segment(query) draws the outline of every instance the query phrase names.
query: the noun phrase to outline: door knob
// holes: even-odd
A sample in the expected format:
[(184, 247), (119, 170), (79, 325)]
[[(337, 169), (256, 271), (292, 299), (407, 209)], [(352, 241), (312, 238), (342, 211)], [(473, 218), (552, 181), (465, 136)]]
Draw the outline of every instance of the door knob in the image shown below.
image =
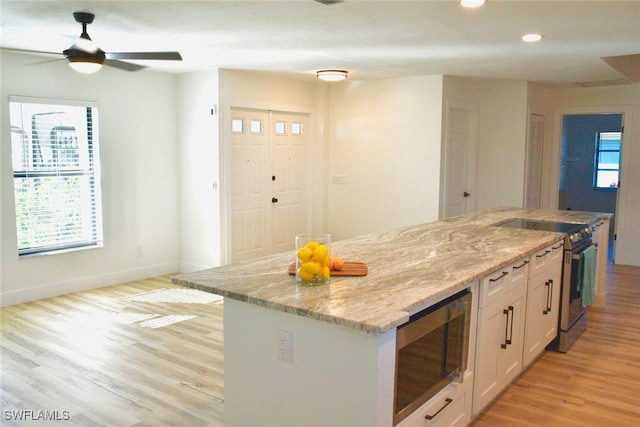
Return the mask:
[(470, 193), (469, 193), (465, 191), (463, 194), (463, 195), (465, 198), (470, 196)]
[(274, 197), (272, 197), (272, 203), (277, 203), (278, 201), (278, 199)]

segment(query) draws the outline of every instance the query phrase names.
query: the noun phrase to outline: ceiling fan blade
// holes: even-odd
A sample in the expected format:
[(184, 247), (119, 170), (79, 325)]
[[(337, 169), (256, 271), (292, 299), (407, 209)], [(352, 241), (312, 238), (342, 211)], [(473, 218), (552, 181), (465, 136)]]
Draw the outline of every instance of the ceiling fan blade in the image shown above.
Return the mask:
[(103, 65), (107, 65), (112, 67), (121, 69), (127, 71), (137, 71), (141, 69), (147, 68), (147, 67), (140, 65), (126, 62), (113, 59), (106, 59)]
[(27, 66), (36, 66), (45, 64), (50, 63), (62, 61), (66, 61), (66, 58), (58, 58), (54, 59), (46, 60), (30, 63), (24, 64)]
[(31, 54), (46, 55), (54, 55), (59, 56), (63, 54), (60, 52), (53, 52), (43, 51), (31, 50), (14, 48), (2, 47), (1, 49), (8, 52), (23, 53)]
[(125, 60), (183, 60), (179, 52), (111, 52), (106, 54), (108, 59)]

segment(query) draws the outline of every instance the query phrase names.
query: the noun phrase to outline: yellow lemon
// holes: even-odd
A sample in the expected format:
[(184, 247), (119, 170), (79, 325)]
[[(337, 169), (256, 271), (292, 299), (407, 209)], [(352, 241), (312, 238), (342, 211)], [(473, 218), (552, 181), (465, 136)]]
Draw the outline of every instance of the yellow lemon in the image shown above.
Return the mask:
[(316, 261), (321, 262), (322, 262), (328, 257), (329, 253), (327, 246), (323, 245), (318, 245), (313, 252), (313, 257)]
[(310, 241), (304, 246), (312, 251), (314, 251), (320, 244), (316, 241)]
[(321, 267), (321, 265), (317, 262), (313, 261), (309, 261), (302, 264), (301, 269), (303, 269), (307, 272), (313, 275), (320, 273)]
[(297, 256), (300, 261), (304, 263), (305, 262), (309, 261), (313, 255), (313, 251), (309, 248), (303, 247), (304, 248), (300, 248), (297, 252)]
[(321, 269), (320, 274), (320, 276), (319, 274), (321, 280), (324, 281), (328, 280), (330, 277), (330, 268), (327, 266), (323, 266)]
[(302, 280), (307, 281), (312, 281), (314, 277), (314, 275), (303, 268), (299, 268), (297, 273), (299, 278)]

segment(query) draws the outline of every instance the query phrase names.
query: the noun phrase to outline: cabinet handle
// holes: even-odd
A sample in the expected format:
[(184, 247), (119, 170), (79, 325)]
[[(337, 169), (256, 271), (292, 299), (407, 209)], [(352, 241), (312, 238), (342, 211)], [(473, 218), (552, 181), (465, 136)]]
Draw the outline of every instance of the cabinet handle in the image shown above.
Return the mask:
[(537, 254), (536, 256), (537, 258), (541, 258), (545, 256), (550, 253), (550, 250), (547, 250), (543, 253), (545, 254)]
[(549, 305), (550, 293), (551, 293), (550, 290), (551, 285), (549, 281), (546, 281), (545, 284), (546, 289), (547, 287), (546, 305), (544, 311), (543, 309), (543, 314), (546, 315), (549, 313), (550, 309)]
[(560, 243), (560, 244), (554, 247), (551, 248), (554, 250), (556, 250), (561, 248), (562, 246), (563, 248), (563, 243)]
[(278, 199), (274, 197), (272, 197), (272, 203), (277, 203), (278, 201)]
[(513, 270), (518, 270), (522, 268), (528, 264), (530, 262), (528, 261), (523, 261), (523, 263), (519, 266), (515, 266), (514, 265)]
[(508, 345), (512, 344), (513, 336), (514, 315), (514, 308), (513, 306), (509, 306), (508, 309), (511, 313), (510, 335), (508, 341), (507, 339), (507, 343)]
[(425, 419), (427, 420), (431, 420), (433, 419), (439, 414), (448, 406), (453, 402), (453, 399), (449, 398), (446, 398), (445, 400), (445, 404), (436, 412), (432, 415), (425, 415)]
[(506, 349), (508, 344), (510, 344), (510, 341), (508, 340), (509, 320), (509, 310), (505, 309), (504, 309), (502, 313), (506, 315), (505, 330), (505, 334), (504, 343), (500, 344), (502, 349)]
[(501, 279), (510, 273), (506, 272), (503, 271), (501, 275), (495, 278), (489, 279), (489, 282), (495, 282)]
[(553, 290), (554, 284), (553, 279), (550, 279), (549, 282), (549, 295), (548, 302), (549, 300), (548, 306), (547, 313), (550, 313), (552, 309), (553, 297)]

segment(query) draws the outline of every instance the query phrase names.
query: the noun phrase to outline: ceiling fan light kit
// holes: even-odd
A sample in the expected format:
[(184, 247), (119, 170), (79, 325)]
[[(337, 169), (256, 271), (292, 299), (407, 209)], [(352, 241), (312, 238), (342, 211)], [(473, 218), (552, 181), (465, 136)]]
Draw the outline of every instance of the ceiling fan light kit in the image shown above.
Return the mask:
[(345, 80), (348, 76), (348, 71), (342, 70), (321, 70), (317, 72), (317, 78), (324, 81), (338, 81)]
[(74, 57), (66, 54), (69, 64), (69, 66), (76, 71), (85, 74), (89, 74), (94, 73), (98, 71), (102, 68), (104, 61), (104, 55), (101, 61), (99, 58), (85, 57)]

